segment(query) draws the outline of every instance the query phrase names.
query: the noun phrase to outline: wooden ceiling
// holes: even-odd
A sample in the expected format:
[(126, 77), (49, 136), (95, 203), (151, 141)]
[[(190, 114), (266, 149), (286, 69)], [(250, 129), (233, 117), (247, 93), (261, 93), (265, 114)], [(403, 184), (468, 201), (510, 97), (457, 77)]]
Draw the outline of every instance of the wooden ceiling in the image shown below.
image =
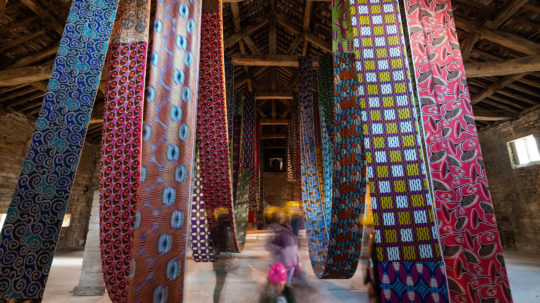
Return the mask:
[[(257, 96), (257, 112), (263, 123), (262, 137), (264, 146), (284, 147), (287, 130), (287, 119), (290, 114), (289, 103), (297, 86), (297, 57), (301, 55), (316, 57), (331, 52), (331, 2), (306, 0), (224, 0), (223, 9), (225, 55), (232, 55), (235, 66), (235, 91), (255, 91)], [(454, 12), (466, 68), (471, 95), (480, 130), (504, 121), (514, 119), (521, 114), (540, 107), (540, 0), (453, 0)], [(16, 112), (35, 118), (39, 112), (50, 72), (71, 1), (67, 0), (0, 0), (0, 88), (0, 112)], [(104, 96), (101, 84), (87, 138), (94, 142), (99, 142), (101, 133), (101, 119)]]

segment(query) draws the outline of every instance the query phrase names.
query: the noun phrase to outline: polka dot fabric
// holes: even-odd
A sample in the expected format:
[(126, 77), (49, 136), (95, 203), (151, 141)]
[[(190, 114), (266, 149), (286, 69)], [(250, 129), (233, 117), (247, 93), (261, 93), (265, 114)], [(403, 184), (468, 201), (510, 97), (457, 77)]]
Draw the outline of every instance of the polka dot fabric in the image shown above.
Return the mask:
[(177, 0), (163, 0), (156, 3), (152, 52), (150, 54), (150, 69), (145, 108), (145, 118), (143, 128), (143, 143), (141, 177), (141, 185), (134, 226), (134, 242), (129, 280), (129, 302), (182, 302), (186, 246), (187, 224), (190, 209), (193, 172), (198, 84), (200, 24), (201, 5), (200, 1)]

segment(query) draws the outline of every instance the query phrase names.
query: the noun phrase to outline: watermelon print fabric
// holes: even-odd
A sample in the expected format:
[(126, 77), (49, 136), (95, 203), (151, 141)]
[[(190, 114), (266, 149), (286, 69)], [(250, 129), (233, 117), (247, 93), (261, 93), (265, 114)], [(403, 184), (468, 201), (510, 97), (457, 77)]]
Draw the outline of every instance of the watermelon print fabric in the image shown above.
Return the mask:
[(4, 278), (0, 284), (0, 299), (29, 300), (41, 301), (47, 280), (78, 164), (104, 63), (118, 4), (118, 0), (73, 0), (55, 60), (48, 85), (19, 177), (0, 236), (0, 276)]
[(451, 302), (512, 302), (512, 298), (494, 212), (490, 195), (469, 94), (450, 1), (446, 0), (430, 1), (404, 0), (418, 93), (421, 105), (421, 116), (428, 155), (429, 168), (433, 185), (440, 237), (446, 269)]
[(109, 46), (107, 76), (101, 149), (100, 176), (100, 230), (101, 260), (107, 293), (113, 302), (127, 302), (128, 293), (127, 289), (133, 233), (133, 227), (140, 177), (143, 105), (150, 10), (150, 1), (142, 0), (125, 0), (119, 3), (117, 16), (111, 37), (112, 42)]
[(150, 56), (150, 68), (144, 116), (141, 182), (135, 218), (132, 257), (129, 279), (129, 302), (182, 302), (188, 222), (193, 182), (199, 65), (199, 50), (201, 15), (201, 1), (185, 0), (164, 0), (156, 2), (156, 11), (153, 32), (152, 50)]

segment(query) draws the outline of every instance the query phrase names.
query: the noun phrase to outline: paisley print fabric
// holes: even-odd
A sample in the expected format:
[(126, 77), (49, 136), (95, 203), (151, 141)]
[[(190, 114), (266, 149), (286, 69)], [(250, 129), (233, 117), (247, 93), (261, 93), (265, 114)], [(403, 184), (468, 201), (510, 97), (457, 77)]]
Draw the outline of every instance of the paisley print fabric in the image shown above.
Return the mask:
[(74, 0), (70, 9), (43, 103), (22, 168), (0, 237), (0, 276), (5, 278), (0, 280), (0, 298), (21, 300), (26, 299), (41, 299), (47, 279), (78, 163), (106, 55), (108, 45), (118, 4), (118, 0)]
[(214, 253), (214, 248), (204, 203), (199, 161), (197, 158), (196, 172), (196, 176), (194, 180), (193, 195), (191, 211), (191, 243), (193, 260), (196, 262), (215, 262), (216, 260)]
[(325, 206), (321, 201), (321, 192), (318, 173), (318, 166), (315, 149), (315, 141), (312, 84), (312, 58), (301, 57), (299, 63), (299, 106), (302, 194), (311, 262), (315, 273), (320, 278), (349, 278), (354, 274), (358, 261), (362, 236), (362, 232), (355, 220), (363, 213), (365, 198), (365, 162), (359, 106), (355, 101), (357, 97), (357, 86), (354, 69), (354, 54), (337, 54), (334, 63), (334, 120), (340, 122), (335, 124), (336, 128), (333, 139), (335, 154), (334, 153), (333, 195), (331, 217), (325, 216)]
[(129, 302), (182, 302), (186, 246), (187, 224), (190, 208), (193, 172), (198, 85), (201, 1), (183, 0), (164, 0), (156, 2), (156, 9), (149, 76), (144, 116), (141, 185), (135, 218), (131, 266), (129, 280)]
[(446, 0), (429, 1), (405, 0), (405, 5), (418, 91), (420, 99), (422, 120), (435, 199), (441, 243), (445, 262), (451, 301), (456, 302), (512, 302), (508, 280), (494, 213), (489, 191), (469, 94), (450, 1)]
[(101, 259), (107, 293), (113, 302), (126, 302), (128, 294), (127, 288), (133, 232), (134, 209), (137, 200), (140, 176), (140, 166), (142, 131), (142, 116), (150, 5), (150, 1), (142, 0), (122, 0), (119, 5), (117, 16), (111, 37), (112, 42), (109, 47), (107, 77), (104, 112), (104, 118), (101, 147), (100, 178), (100, 233)]
[[(408, 275), (413, 274), (407, 269), (423, 266), (438, 268), (443, 265), (441, 256), (435, 219), (422, 156), (423, 152), (417, 125), (407, 67), (407, 62), (398, 5), (397, 1), (385, 1), (379, 0), (363, 1), (359, 0), (354, 4), (353, 27), (358, 82), (362, 84), (359, 90), (362, 109), (363, 131), (365, 135), (366, 156), (368, 164), (367, 174), (370, 181), (371, 198), (375, 227), (375, 245), (378, 260), (388, 276), (400, 277), (400, 272), (392, 272), (398, 269)], [(423, 301), (429, 293), (437, 293), (435, 302), (448, 302), (448, 293), (440, 291), (446, 289), (446, 281), (444, 277), (435, 279), (436, 283), (421, 284), (413, 279), (413, 283), (406, 282), (408, 298), (412, 301)], [(401, 302), (400, 288), (388, 288), (381, 291), (382, 301), (393, 302)], [(421, 279), (431, 281), (433, 277), (424, 275)], [(394, 262), (394, 266), (383, 266), (388, 262)], [(402, 262), (414, 262), (408, 266)], [(431, 271), (419, 272), (428, 275)]]
[[(233, 215), (233, 202), (228, 140), (227, 117), (225, 98), (225, 87), (223, 53), (221, 3), (217, 1), (204, 1), (201, 30), (201, 50), (200, 87), (198, 104), (197, 131), (198, 148), (200, 160), (203, 192), (207, 214), (214, 214), (214, 210), (219, 207), (227, 209), (229, 213)], [(240, 250), (237, 241), (234, 219), (229, 221), (231, 230), (235, 231), (235, 236), (228, 247), (234, 247), (235, 252)], [(211, 229), (216, 221), (214, 216), (208, 216)]]

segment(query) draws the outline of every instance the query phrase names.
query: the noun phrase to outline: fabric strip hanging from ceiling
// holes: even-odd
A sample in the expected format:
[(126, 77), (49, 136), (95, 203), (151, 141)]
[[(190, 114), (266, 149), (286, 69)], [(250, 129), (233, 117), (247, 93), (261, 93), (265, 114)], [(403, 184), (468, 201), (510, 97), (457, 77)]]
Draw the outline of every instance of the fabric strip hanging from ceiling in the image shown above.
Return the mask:
[(360, 84), (359, 95), (362, 108), (363, 131), (366, 137), (365, 145), (372, 205), (375, 227), (375, 243), (381, 287), (381, 301), (400, 302), (404, 300), (420, 301), (433, 300), (441, 302), (448, 302), (448, 296), (434, 213), (427, 181), (420, 136), (415, 114), (400, 17), (397, 1), (388, 1), (376, 0), (364, 1), (358, 0), (355, 4), (351, 4), (351, 17), (353, 28), (353, 39), (357, 61), (357, 76)]
[(101, 263), (103, 268), (104, 280), (108, 295), (113, 302), (127, 302), (128, 292), (127, 288), (132, 245), (134, 214), (138, 193), (140, 174), (143, 105), (150, 10), (150, 1), (144, 0), (135, 2), (123, 0), (119, 3), (117, 16), (111, 37), (112, 42), (109, 48), (107, 77), (104, 110), (104, 118), (101, 147), (100, 178), (100, 229)]
[(512, 299), (493, 208), (469, 94), (450, 1), (446, 0), (434, 1), (405, 0), (411, 48), (415, 71), (417, 88), (421, 105), (421, 115), (425, 137), (439, 223), (439, 229), (450, 293), (450, 299), (455, 302), (478, 302), (483, 301), (512, 302)]
[(320, 278), (350, 278), (355, 272), (359, 257), (362, 231), (356, 221), (363, 211), (365, 195), (365, 174), (363, 140), (361, 129), (359, 106), (355, 104), (357, 86), (354, 71), (354, 55), (339, 53), (334, 58), (335, 103), (334, 120), (337, 121), (332, 144), (335, 151), (333, 161), (335, 170), (333, 174), (333, 194), (331, 216), (326, 216), (325, 206), (321, 200), (321, 192), (318, 169), (315, 147), (314, 115), (312, 85), (312, 58), (300, 57), (299, 62), (299, 115), (302, 194), (311, 262), (315, 273)]
[(211, 214), (218, 212), (225, 214), (230, 217), (226, 221), (233, 235), (228, 246), (236, 253), (241, 249), (243, 238), (239, 238), (237, 232), (245, 235), (245, 227), (235, 225), (235, 217), (244, 214), (235, 214), (233, 206), (232, 185), (229, 155), (229, 148), (227, 122), (227, 113), (225, 99), (225, 85), (222, 22), (222, 8), (221, 1), (215, 0), (205, 0), (203, 4), (202, 25), (200, 88), (198, 105), (197, 130), (198, 149), (200, 160), (204, 201), (211, 230), (217, 221)]
[(141, 186), (135, 219), (131, 269), (129, 279), (129, 302), (182, 302), (185, 261), (187, 226), (186, 222), (190, 206), (191, 189), (194, 167), (195, 125), (197, 110), (199, 55), (201, 1), (185, 0), (165, 0), (156, 2), (156, 9), (148, 85), (145, 109), (141, 177)]
[(193, 186), (193, 194), (191, 208), (191, 215), (190, 219), (191, 223), (191, 237), (192, 257), (195, 262), (215, 262), (216, 258), (214, 250), (214, 247), (205, 207), (200, 168), (199, 160), (197, 156), (196, 165), (196, 173)]
[(254, 152), (255, 126), (255, 95), (251, 92), (246, 92), (242, 107), (242, 126), (240, 140), (241, 140), (240, 151), (240, 160), (238, 176), (237, 190), (235, 202), (235, 217), (237, 226), (238, 242), (243, 247), (245, 240), (249, 209), (252, 199), (255, 199), (253, 187), (255, 186), (254, 180), (254, 172), (255, 156)]
[(3, 277), (10, 277), (0, 284), (0, 299), (35, 299), (39, 301), (42, 298), (78, 164), (107, 51), (109, 41), (118, 4), (117, 0), (100, 1), (74, 0), (69, 13), (44, 99), (13, 196), (10, 204), (0, 238), (0, 271)]
[(233, 166), (233, 151), (234, 121), (234, 108), (235, 104), (234, 81), (234, 67), (232, 63), (232, 56), (225, 56), (225, 60), (224, 62), (225, 66), (226, 96), (227, 125), (228, 132), (229, 146), (229, 153), (231, 164), (231, 169)]
[(233, 197), (235, 197), (235, 202), (236, 204), (236, 199), (238, 180), (239, 171), (240, 165), (240, 155), (242, 128), (242, 115), (243, 109), (242, 105), (243, 99), (243, 93), (235, 93), (234, 105), (233, 109), (234, 111), (233, 120), (233, 138), (232, 136), (233, 148), (232, 155), (233, 159), (232, 163), (233, 189)]

